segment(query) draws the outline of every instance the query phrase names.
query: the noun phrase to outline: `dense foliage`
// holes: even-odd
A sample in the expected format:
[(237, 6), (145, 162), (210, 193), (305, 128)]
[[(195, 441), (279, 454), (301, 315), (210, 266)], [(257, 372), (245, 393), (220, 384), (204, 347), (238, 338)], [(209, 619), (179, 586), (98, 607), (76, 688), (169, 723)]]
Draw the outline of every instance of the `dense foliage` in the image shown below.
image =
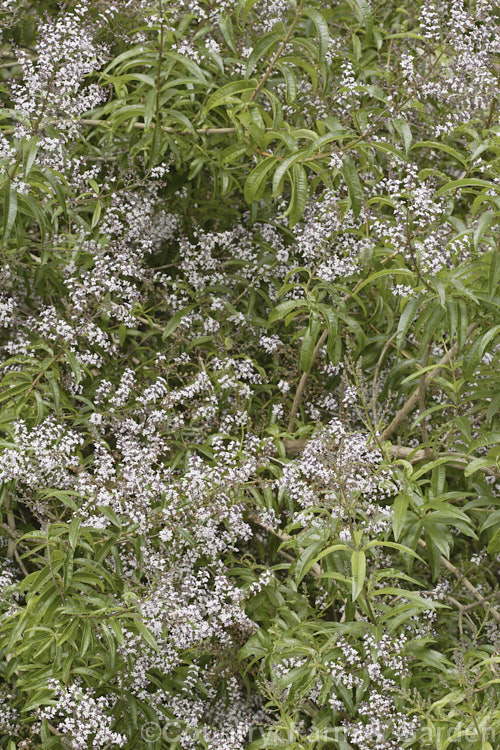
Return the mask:
[(0, 748), (51, 748), (384, 750), (492, 750), (500, 744), (500, 383), (498, 359), (500, 348), (500, 128), (498, 99), (500, 10), (491, 0), (215, 0), (1, 0), (0, 91), (0, 231), (0, 487)]

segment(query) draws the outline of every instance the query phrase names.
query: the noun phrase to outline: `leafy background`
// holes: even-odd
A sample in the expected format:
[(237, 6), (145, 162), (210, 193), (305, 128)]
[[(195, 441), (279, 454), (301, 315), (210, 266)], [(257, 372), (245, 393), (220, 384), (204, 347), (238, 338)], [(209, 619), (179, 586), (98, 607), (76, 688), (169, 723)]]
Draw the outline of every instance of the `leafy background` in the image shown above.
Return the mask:
[(499, 475), (500, 219), (498, 81), (500, 44), (498, 7), (486, 0), (406, 2), (248, 0), (21, 2), (2, 0), (0, 62), (1, 347), (0, 434), (1, 525), (0, 746), (7, 748), (269, 748), (493, 750), (500, 735)]

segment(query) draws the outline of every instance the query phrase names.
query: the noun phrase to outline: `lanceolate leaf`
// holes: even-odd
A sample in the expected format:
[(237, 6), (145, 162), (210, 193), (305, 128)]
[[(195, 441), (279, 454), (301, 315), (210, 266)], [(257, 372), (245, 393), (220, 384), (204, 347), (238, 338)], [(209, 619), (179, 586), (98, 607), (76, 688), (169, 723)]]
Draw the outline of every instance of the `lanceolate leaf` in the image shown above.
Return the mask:
[(276, 156), (270, 156), (265, 159), (256, 166), (249, 175), (245, 183), (244, 190), (245, 200), (249, 203), (259, 198), (263, 190), (267, 175), (277, 162)]
[(328, 50), (329, 42), (329, 32), (327, 23), (320, 12), (314, 8), (306, 6), (303, 11), (314, 23), (318, 35), (319, 45), (319, 59), (322, 61), (325, 57)]
[(341, 170), (347, 185), (353, 213), (355, 217), (359, 216), (362, 205), (362, 188), (358, 173), (354, 164), (352, 157), (346, 155), (343, 160), (343, 165)]
[(207, 113), (213, 108), (226, 105), (238, 103), (240, 100), (237, 95), (249, 92), (255, 88), (257, 82), (253, 79), (248, 80), (240, 80), (229, 83), (219, 89), (209, 97), (204, 109)]
[(0, 744), (1, 748), (165, 750), (170, 748), (254, 750), (274, 748), (494, 750), (500, 736), (499, 625), (500, 483), (500, 177), (498, 111), (498, 15), (489, 2), (241, 0), (236, 2), (16, 2), (0, 1), (0, 424)]
[(362, 591), (365, 582), (366, 574), (366, 558), (365, 553), (361, 550), (356, 550), (352, 552), (351, 559), (352, 585), (352, 593), (351, 591), (352, 601), (356, 600)]
[(370, 7), (368, 0), (353, 0), (353, 5), (359, 12), (364, 22), (366, 29), (367, 36), (371, 37), (373, 29), (372, 13)]
[(308, 195), (308, 182), (306, 170), (301, 164), (294, 164), (292, 168), (292, 194), (290, 204), (285, 215), (289, 215), (289, 222), (291, 228), (301, 219), (306, 206)]
[(17, 196), (17, 190), (11, 186), (5, 190), (4, 210), (3, 233), (3, 241), (6, 241), (14, 225), (17, 214), (18, 205)]

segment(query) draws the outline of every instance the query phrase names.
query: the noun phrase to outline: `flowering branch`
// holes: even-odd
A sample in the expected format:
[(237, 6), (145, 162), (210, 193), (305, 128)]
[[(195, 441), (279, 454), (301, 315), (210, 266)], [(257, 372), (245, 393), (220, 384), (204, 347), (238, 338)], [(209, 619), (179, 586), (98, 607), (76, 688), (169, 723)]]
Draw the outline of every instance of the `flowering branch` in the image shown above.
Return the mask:
[[(415, 464), (427, 459), (434, 460), (447, 457), (450, 458), (449, 467), (464, 469), (469, 463), (470, 457), (464, 454), (458, 453), (452, 451), (434, 452), (429, 448), (420, 448), (420, 449), (404, 446), (394, 445), (390, 445), (388, 449), (391, 456), (397, 459), (399, 458), (407, 460), (411, 463)], [(284, 439), (283, 442), (287, 455), (296, 455), (302, 452), (310, 441), (309, 439)], [(477, 468), (487, 476), (500, 477), (500, 472), (491, 466)], [(379, 450), (375, 446), (372, 450)]]

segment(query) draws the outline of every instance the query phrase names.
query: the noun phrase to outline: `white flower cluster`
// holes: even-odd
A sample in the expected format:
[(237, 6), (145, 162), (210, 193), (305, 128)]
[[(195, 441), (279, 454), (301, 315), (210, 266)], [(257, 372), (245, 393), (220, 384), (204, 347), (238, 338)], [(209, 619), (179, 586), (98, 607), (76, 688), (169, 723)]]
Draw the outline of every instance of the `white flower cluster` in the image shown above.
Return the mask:
[[(443, 220), (447, 203), (443, 196), (437, 196), (432, 177), (428, 177), (423, 180), (419, 177), (418, 164), (399, 165), (398, 171), (380, 180), (377, 185), (377, 190), (387, 192), (391, 197), (394, 208), (394, 216), (392, 220), (381, 218), (374, 219), (371, 225), (372, 236), (380, 242), (391, 247), (405, 258), (410, 266), (415, 266), (425, 273), (436, 275), (442, 268), (452, 267), (455, 259), (464, 260), (470, 255), (469, 246), (455, 247), (455, 253), (449, 243), (454, 231), (452, 224)], [(395, 286), (397, 295), (407, 291), (405, 287)]]
[[(348, 715), (340, 721), (347, 740), (361, 750), (399, 750), (403, 741), (415, 736), (421, 722), (404, 711), (404, 696), (401, 686), (402, 681), (409, 675), (408, 660), (405, 654), (407, 638), (403, 635), (394, 638), (385, 633), (377, 638), (369, 631), (361, 638), (355, 640), (356, 647), (349, 642), (345, 636), (338, 635), (323, 661), (317, 681), (305, 696), (316, 703), (321, 708), (328, 706), (334, 714)], [(282, 680), (290, 682), (287, 677), (292, 670), (305, 665), (307, 657), (280, 657), (272, 666), (278, 688)], [(283, 695), (287, 695), (291, 689), (289, 683), (283, 691)]]
[(18, 480), (20, 492), (26, 492), (26, 501), (43, 524), (47, 521), (43, 503), (35, 498), (32, 489), (53, 488), (65, 489), (72, 486), (74, 479), (72, 468), (79, 463), (78, 450), (83, 442), (82, 436), (61, 424), (51, 415), (38, 425), (29, 430), (24, 421), (20, 420), (15, 423), (13, 441), (6, 445), (0, 457), (0, 482)]
[[(408, 675), (407, 660), (404, 655), (406, 638), (403, 634), (394, 640), (385, 633), (378, 641), (369, 632), (363, 639), (364, 654), (361, 659), (357, 652), (342, 639), (337, 642), (352, 668), (356, 667), (370, 678), (368, 693), (358, 707), (358, 720), (344, 722), (347, 738), (362, 750), (399, 750), (401, 742), (414, 736), (420, 724), (419, 720), (411, 717), (408, 713), (397, 709), (396, 700), (401, 694), (401, 688), (397, 682)], [(337, 664), (335, 676), (337, 684), (343, 684), (343, 668)], [(365, 682), (358, 677), (359, 687), (365, 687)]]
[(320, 198), (316, 196), (308, 202), (301, 222), (293, 228), (298, 259), (298, 264), (308, 267), (322, 280), (329, 282), (350, 276), (358, 270), (364, 255), (373, 244), (369, 238), (358, 236), (357, 231), (362, 219), (355, 220), (351, 211), (341, 219), (338, 209), (339, 195), (337, 191), (328, 188)]
[[(436, 65), (434, 60), (423, 54), (417, 57), (404, 53), (402, 64), (412, 94), (427, 105), (437, 123), (433, 126), (434, 136), (446, 134), (474, 118), (478, 112), (488, 109), (498, 90), (498, 82), (491, 63), (500, 53), (500, 42), (494, 4), (488, 0), (468, 4), (460, 0), (433, 0), (422, 4), (420, 15), (421, 34), (430, 45), (443, 44), (447, 52), (442, 65)], [(442, 114), (437, 111), (436, 102), (445, 104)]]
[[(71, 12), (61, 14), (54, 20), (47, 20), (40, 25), (36, 47), (36, 63), (22, 49), (17, 53), (23, 74), (23, 82), (12, 84), (12, 96), (14, 107), (23, 119), (17, 126), (16, 137), (39, 135), (50, 125), (54, 125), (60, 130), (74, 133), (78, 118), (102, 102), (103, 92), (96, 84), (83, 85), (86, 77), (100, 68), (106, 60), (106, 50), (94, 44), (94, 30), (86, 29), (85, 18), (89, 11), (88, 0), (80, 0)], [(40, 145), (48, 152), (59, 151), (62, 135), (58, 138), (42, 140)]]
[(91, 748), (99, 750), (104, 747), (124, 747), (127, 742), (127, 737), (111, 730), (115, 720), (113, 716), (113, 707), (116, 703), (117, 697), (110, 694), (95, 697), (95, 691), (89, 688), (85, 688), (75, 682), (66, 687), (54, 680), (50, 680), (47, 686), (54, 691), (57, 705), (41, 709), (39, 713), (40, 718), (55, 721), (57, 731), (71, 740), (71, 745), (74, 750), (87, 750)]
[[(328, 507), (330, 514), (341, 522), (359, 513), (361, 528), (376, 535), (387, 529), (391, 519), (391, 511), (380, 502), (397, 491), (397, 482), (387, 470), (380, 469), (383, 455), (368, 442), (369, 435), (357, 432), (350, 433), (338, 419), (334, 419), (308, 442), (298, 459), (284, 466), (282, 477), (276, 481), (277, 487), (288, 494), (297, 505), (305, 509), (319, 506)], [(298, 518), (304, 519), (303, 512), (298, 514)]]
[[(14, 696), (5, 684), (0, 687), (0, 734), (7, 736), (10, 734), (16, 735), (20, 730), (21, 726), (20, 721), (21, 717), (18, 710), (12, 706)], [(2, 585), (0, 582), (0, 588)]]

